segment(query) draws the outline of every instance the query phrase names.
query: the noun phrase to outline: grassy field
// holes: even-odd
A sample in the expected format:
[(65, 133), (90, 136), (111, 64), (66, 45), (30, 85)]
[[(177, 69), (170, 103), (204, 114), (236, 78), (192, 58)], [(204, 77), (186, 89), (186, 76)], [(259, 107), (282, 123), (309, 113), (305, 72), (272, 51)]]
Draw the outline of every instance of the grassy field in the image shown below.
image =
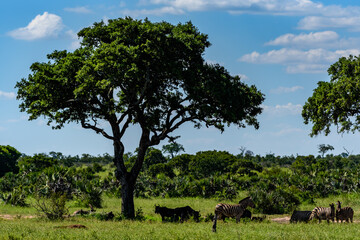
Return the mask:
[[(355, 211), (355, 224), (328, 224), (324, 222), (320, 224), (315, 223), (305, 224), (291, 224), (274, 222), (273, 218), (285, 218), (291, 215), (275, 215), (267, 216), (267, 221), (260, 223), (252, 222), (236, 224), (234, 220), (218, 221), (217, 233), (211, 232), (212, 222), (203, 222), (197, 223), (193, 222), (179, 223), (162, 223), (160, 216), (154, 213), (154, 205), (158, 204), (173, 207), (189, 205), (193, 208), (200, 211), (202, 216), (213, 212), (214, 206), (219, 202), (215, 199), (199, 199), (195, 198), (175, 199), (135, 199), (136, 208), (141, 207), (146, 218), (144, 222), (134, 221), (100, 221), (94, 218), (74, 217), (68, 218), (63, 221), (49, 221), (39, 218), (25, 218), (36, 215), (36, 211), (33, 207), (23, 208), (7, 206), (0, 203), (0, 215), (11, 215), (11, 220), (0, 219), (0, 239), (114, 239), (228, 239), (360, 239), (360, 226), (359, 222), (360, 210), (360, 195), (353, 194), (316, 200), (316, 204), (305, 204), (300, 206), (300, 210), (310, 210), (316, 206), (327, 206), (331, 202), (339, 200), (343, 202), (343, 206), (352, 206)], [(105, 197), (104, 208), (96, 212), (120, 212), (120, 199)], [(68, 226), (74, 224), (83, 224), (87, 229), (60, 228), (62, 226)], [(80, 209), (69, 202), (70, 212)], [(256, 213), (254, 215), (262, 216)]]

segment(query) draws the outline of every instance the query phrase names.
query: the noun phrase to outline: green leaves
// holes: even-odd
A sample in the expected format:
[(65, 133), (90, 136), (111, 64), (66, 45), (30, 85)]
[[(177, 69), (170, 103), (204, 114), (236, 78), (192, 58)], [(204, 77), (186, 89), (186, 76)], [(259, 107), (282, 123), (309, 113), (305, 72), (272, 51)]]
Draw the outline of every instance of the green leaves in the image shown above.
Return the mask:
[(341, 58), (328, 69), (328, 73), (332, 76), (330, 82), (319, 82), (317, 87), (314, 91), (313, 96), (308, 99), (303, 108), (302, 114), (305, 124), (309, 124), (311, 122), (313, 124), (311, 136), (317, 135), (323, 131), (327, 136), (330, 132), (330, 127), (333, 125), (337, 126), (337, 132), (356, 132), (359, 128), (360, 120), (359, 116), (360, 110), (360, 62), (358, 57), (349, 56), (348, 58)]

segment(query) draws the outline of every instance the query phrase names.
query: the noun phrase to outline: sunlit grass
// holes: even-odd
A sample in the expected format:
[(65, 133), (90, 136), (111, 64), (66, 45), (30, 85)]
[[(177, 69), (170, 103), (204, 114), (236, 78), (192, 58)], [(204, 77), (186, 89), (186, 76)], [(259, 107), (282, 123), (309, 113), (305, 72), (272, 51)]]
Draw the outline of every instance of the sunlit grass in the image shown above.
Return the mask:
[[(355, 223), (351, 224), (327, 224), (325, 220), (320, 224), (315, 223), (301, 224), (277, 223), (268, 219), (279, 217), (289, 217), (291, 214), (266, 216), (268, 220), (262, 223), (252, 222), (236, 224), (234, 220), (230, 219), (225, 222), (218, 220), (217, 233), (212, 233), (212, 222), (203, 222), (198, 223), (191, 221), (183, 223), (162, 223), (160, 215), (154, 213), (154, 204), (171, 207), (190, 206), (195, 210), (199, 210), (202, 216), (213, 213), (215, 205), (220, 201), (215, 199), (185, 198), (167, 199), (169, 198), (135, 199), (135, 209), (142, 208), (146, 220), (142, 222), (136, 221), (100, 221), (94, 218), (76, 217), (67, 218), (63, 221), (50, 222), (40, 218), (28, 219), (23, 216), (36, 215), (36, 210), (32, 207), (23, 208), (8, 206), (0, 203), (0, 215), (9, 214), (14, 216), (12, 220), (6, 220), (0, 219), (0, 239), (247, 239), (357, 239), (360, 234), (359, 213), (360, 207), (360, 194), (348, 194), (324, 199), (316, 199), (316, 204), (304, 204), (299, 207), (303, 210), (308, 210), (318, 206), (326, 206), (331, 202), (342, 201), (344, 206), (352, 206), (355, 211)], [(104, 207), (96, 212), (108, 212), (121, 213), (121, 200), (104, 196)], [(85, 225), (87, 229), (79, 229), (59, 228), (59, 226), (68, 226), (75, 224)], [(71, 200), (68, 204), (70, 213), (80, 209)], [(237, 200), (223, 202), (236, 203)], [(239, 199), (245, 197), (244, 193)]]

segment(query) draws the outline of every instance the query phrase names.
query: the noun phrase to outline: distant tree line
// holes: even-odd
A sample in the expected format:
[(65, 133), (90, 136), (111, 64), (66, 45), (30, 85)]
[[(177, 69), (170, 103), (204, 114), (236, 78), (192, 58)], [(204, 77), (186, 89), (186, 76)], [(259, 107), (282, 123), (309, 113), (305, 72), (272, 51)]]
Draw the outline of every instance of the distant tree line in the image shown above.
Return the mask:
[[(335, 155), (329, 154), (325, 156), (319, 150), (319, 156), (276, 156), (270, 153), (264, 156), (256, 155), (249, 151), (241, 151), (237, 156), (224, 151), (203, 151), (192, 154), (180, 153), (185, 151), (181, 145), (175, 147), (176, 142), (163, 147), (163, 149), (149, 148), (145, 157), (142, 171), (138, 179), (135, 190), (135, 196), (143, 198), (156, 197), (196, 197), (226, 199), (234, 199), (238, 197), (239, 191), (247, 191), (253, 198), (256, 203), (258, 211), (268, 214), (275, 213), (279, 214), (291, 211), (302, 202), (313, 202), (315, 198), (319, 198), (344, 193), (360, 191), (360, 155)], [(90, 204), (96, 207), (101, 207), (103, 194), (117, 197), (121, 197), (121, 185), (109, 168), (113, 166), (112, 157), (107, 154), (95, 157), (87, 154), (73, 157), (54, 152), (47, 154), (36, 154), (32, 156), (21, 155), (17, 150), (9, 146), (1, 146), (0, 157), (0, 164), (9, 166), (7, 172), (3, 172), (0, 181), (0, 197), (6, 203), (16, 205), (26, 205), (26, 197), (40, 194), (45, 197), (49, 197), (53, 193), (61, 194), (83, 206)], [(131, 168), (135, 162), (137, 151), (133, 153), (127, 153), (124, 157), (126, 166)]]

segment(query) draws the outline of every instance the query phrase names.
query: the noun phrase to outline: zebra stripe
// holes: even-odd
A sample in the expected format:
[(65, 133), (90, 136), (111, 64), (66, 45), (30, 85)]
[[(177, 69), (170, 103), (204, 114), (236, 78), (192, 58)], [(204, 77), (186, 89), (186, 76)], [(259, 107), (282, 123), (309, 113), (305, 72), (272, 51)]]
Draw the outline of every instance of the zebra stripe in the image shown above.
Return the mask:
[(235, 205), (220, 203), (216, 205), (215, 210), (215, 215), (213, 221), (213, 232), (216, 232), (216, 228), (217, 218), (221, 219), (223, 217), (221, 216), (232, 217), (236, 217), (236, 222), (238, 223), (246, 208), (249, 206), (253, 208), (256, 206), (250, 196), (240, 201), (239, 200), (239, 204), (235, 204)]
[(312, 211), (311, 216), (310, 214), (309, 220), (316, 218), (320, 221), (318, 222), (321, 223), (321, 220), (327, 220), (328, 224), (331, 219), (333, 223), (334, 222), (335, 212), (335, 208), (333, 203), (329, 204), (330, 208), (320, 207), (315, 207)]
[(336, 218), (337, 223), (340, 220), (342, 224), (343, 220), (347, 221), (345, 222), (349, 222), (349, 218), (352, 224), (353, 220), (354, 211), (351, 207), (347, 207), (341, 208), (341, 202), (339, 201), (337, 201)]

